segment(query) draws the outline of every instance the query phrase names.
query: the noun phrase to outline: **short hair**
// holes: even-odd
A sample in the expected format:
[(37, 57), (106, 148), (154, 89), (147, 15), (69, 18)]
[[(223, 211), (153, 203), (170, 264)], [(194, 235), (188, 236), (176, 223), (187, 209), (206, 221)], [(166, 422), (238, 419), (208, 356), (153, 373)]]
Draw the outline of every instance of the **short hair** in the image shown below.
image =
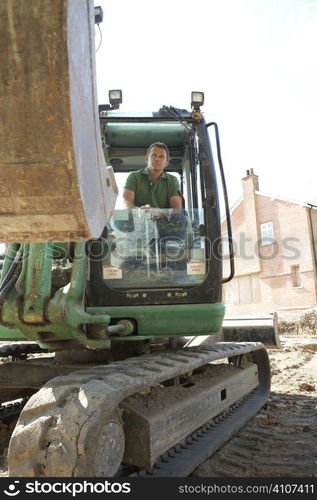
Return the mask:
[(152, 148), (157, 147), (164, 149), (166, 152), (167, 160), (169, 160), (169, 150), (165, 143), (161, 142), (155, 142), (148, 147), (146, 155), (148, 157)]

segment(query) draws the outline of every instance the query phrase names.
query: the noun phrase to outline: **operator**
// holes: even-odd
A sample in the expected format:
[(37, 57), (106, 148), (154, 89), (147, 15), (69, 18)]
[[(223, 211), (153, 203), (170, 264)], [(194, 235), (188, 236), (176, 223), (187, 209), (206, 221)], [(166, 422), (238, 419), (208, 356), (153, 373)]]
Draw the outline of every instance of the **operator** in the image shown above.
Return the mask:
[(167, 215), (164, 211), (155, 214), (153, 218), (155, 220), (159, 235), (161, 250), (165, 247), (167, 240), (176, 239), (184, 239), (187, 225), (187, 220), (183, 213), (183, 200), (180, 189), (179, 183), (176, 177), (163, 171), (169, 162), (169, 151), (167, 146), (161, 142), (155, 142), (149, 146), (145, 158), (147, 166), (140, 170), (130, 173), (126, 181), (123, 196), (126, 208), (131, 209), (149, 210), (153, 208), (160, 209), (172, 209), (172, 213)]
[(169, 151), (166, 145), (161, 142), (155, 142), (149, 146), (145, 159), (147, 164), (146, 168), (133, 172), (131, 172), (127, 178), (123, 195), (126, 208), (132, 209), (138, 207), (142, 209), (159, 208), (182, 209), (182, 198), (180, 195), (180, 187), (176, 177), (163, 171), (169, 162)]

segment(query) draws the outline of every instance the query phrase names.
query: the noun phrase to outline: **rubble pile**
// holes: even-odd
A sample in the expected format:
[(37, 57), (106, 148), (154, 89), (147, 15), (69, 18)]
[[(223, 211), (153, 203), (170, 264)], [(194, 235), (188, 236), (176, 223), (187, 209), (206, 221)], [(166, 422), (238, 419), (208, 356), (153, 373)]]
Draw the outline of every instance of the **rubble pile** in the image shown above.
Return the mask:
[(311, 335), (317, 335), (317, 307), (305, 311), (296, 318), (287, 319), (284, 317), (279, 317), (278, 322), (278, 326), (279, 334), (288, 334)]
[(304, 313), (299, 317), (298, 324), (298, 333), (301, 334), (317, 334), (317, 308), (312, 308)]

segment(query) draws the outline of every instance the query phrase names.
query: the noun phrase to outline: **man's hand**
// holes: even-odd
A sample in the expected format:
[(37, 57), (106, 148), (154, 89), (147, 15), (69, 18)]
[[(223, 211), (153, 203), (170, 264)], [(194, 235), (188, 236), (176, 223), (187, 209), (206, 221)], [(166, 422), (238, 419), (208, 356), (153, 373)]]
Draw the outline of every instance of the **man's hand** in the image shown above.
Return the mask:
[(142, 217), (150, 219), (155, 220), (161, 219), (166, 217), (166, 212), (168, 212), (168, 210), (161, 209), (154, 207), (156, 208), (151, 207), (151, 205), (147, 204), (146, 205), (140, 206), (139, 209), (139, 216)]
[(138, 207), (142, 210), (152, 210), (152, 213), (150, 214), (152, 219), (155, 220), (160, 219), (165, 217), (164, 211), (160, 211), (160, 210), (156, 208), (152, 208), (150, 204), (147, 204), (140, 207)]
[(161, 219), (166, 217), (165, 213), (161, 211), (162, 212), (160, 212), (153, 216), (153, 219), (156, 220)]

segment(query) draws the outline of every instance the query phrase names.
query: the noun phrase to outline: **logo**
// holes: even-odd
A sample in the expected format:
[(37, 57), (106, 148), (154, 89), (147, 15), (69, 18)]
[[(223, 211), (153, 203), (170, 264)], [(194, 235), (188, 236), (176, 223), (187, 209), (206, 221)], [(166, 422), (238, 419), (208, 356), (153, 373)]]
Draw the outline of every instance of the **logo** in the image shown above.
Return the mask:
[(21, 490), (17, 489), (16, 484), (19, 484), (19, 481), (15, 481), (9, 485), (8, 488), (9, 491), (5, 490), (4, 491), (5, 494), (12, 497), (17, 495), (21, 492), (19, 491)]

